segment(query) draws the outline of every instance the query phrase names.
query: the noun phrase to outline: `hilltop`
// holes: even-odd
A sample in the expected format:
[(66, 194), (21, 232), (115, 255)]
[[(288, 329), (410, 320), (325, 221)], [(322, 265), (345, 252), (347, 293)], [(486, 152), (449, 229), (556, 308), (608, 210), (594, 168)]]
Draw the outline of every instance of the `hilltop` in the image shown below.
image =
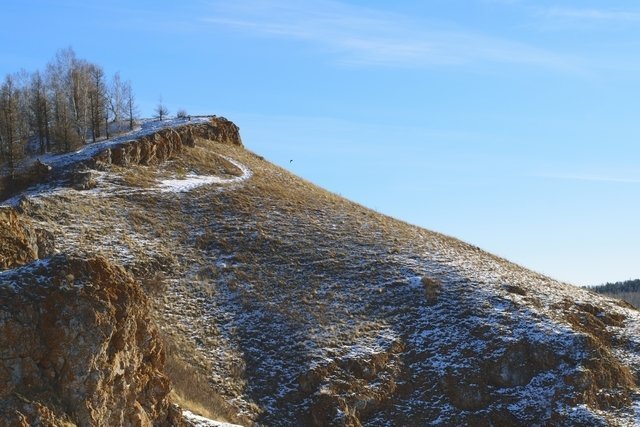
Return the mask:
[[(236, 125), (218, 117), (207, 122), (185, 123), (92, 151), (90, 155), (68, 162), (53, 181), (14, 197), (2, 211), (3, 256), (0, 289), (0, 411), (10, 420), (50, 420), (54, 425), (111, 423), (168, 425), (192, 422), (184, 419), (180, 407), (207, 417), (245, 425), (635, 425), (638, 402), (637, 376), (640, 371), (640, 314), (629, 305), (548, 278), (455, 239), (390, 218), (328, 192), (272, 164), (243, 147)], [(92, 185), (77, 185), (79, 177), (88, 177)]]

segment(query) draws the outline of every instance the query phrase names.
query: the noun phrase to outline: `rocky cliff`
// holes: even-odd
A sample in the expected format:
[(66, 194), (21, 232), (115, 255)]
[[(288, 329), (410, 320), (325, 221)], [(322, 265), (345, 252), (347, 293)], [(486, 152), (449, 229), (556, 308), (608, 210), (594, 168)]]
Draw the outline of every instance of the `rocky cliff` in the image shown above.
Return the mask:
[(92, 158), (92, 163), (97, 165), (112, 164), (123, 166), (140, 164), (145, 165), (157, 164), (174, 157), (182, 151), (184, 147), (194, 147), (197, 139), (212, 141), (218, 143), (242, 146), (238, 127), (228, 119), (215, 117), (207, 122), (164, 129), (132, 141), (128, 141), (105, 148)]
[(39, 258), (42, 258), (52, 254), (53, 250), (53, 239), (50, 233), (44, 229), (35, 227), (27, 218), (19, 216), (15, 209), (8, 207), (0, 208), (0, 270), (23, 265)]
[(148, 301), (141, 288), (127, 272), (99, 257), (83, 259), (60, 255), (4, 273), (0, 290), (0, 412), (7, 425), (63, 425), (128, 426), (175, 425), (180, 424), (180, 414), (168, 401), (169, 381), (163, 373), (164, 354), (157, 330), (150, 321)]

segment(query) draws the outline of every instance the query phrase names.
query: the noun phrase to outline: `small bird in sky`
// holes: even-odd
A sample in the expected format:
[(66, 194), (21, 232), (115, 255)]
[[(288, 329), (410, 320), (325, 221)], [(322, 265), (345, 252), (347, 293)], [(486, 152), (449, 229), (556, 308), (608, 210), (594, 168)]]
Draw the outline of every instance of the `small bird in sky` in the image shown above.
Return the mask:
[(290, 163), (294, 162), (292, 161), (294, 160), (290, 160)]

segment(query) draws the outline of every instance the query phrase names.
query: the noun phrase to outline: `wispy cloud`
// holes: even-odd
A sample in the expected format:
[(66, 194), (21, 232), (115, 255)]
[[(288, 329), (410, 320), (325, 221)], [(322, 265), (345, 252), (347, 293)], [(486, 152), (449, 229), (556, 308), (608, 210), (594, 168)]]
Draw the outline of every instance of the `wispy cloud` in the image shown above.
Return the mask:
[(635, 178), (616, 176), (605, 175), (573, 174), (541, 174), (540, 177), (563, 180), (596, 182), (607, 183), (639, 184), (640, 184), (640, 178)]
[(545, 10), (544, 14), (552, 17), (574, 19), (579, 20), (602, 21), (617, 21), (636, 22), (640, 21), (640, 11), (624, 10), (595, 9), (589, 8), (562, 8), (555, 7)]
[(416, 21), (410, 17), (329, 0), (297, 2), (247, 0), (243, 1), (214, 3), (214, 15), (203, 19), (208, 23), (223, 25), (259, 35), (266, 35), (301, 40), (318, 45), (334, 53), (340, 62), (352, 64), (409, 67), (493, 63), (525, 65), (557, 70), (573, 71), (577, 69), (575, 59), (527, 44), (477, 33), (445, 23)]

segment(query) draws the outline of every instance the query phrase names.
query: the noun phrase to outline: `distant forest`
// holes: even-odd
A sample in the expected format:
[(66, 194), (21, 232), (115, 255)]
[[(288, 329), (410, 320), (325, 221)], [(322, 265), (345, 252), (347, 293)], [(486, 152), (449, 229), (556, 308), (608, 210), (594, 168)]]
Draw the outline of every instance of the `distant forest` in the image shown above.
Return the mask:
[(0, 87), (0, 165), (6, 174), (13, 175), (17, 164), (23, 157), (51, 152), (66, 152), (74, 150), (84, 143), (110, 137), (109, 133), (133, 128), (137, 113), (135, 98), (130, 82), (122, 80), (118, 72), (108, 80), (101, 66), (77, 57), (72, 48), (59, 50), (43, 71), (28, 72), (23, 70), (6, 76)]
[(634, 279), (620, 282), (610, 283), (589, 288), (591, 290), (598, 293), (610, 296), (624, 300), (630, 303), (636, 307), (640, 308), (640, 279)]

